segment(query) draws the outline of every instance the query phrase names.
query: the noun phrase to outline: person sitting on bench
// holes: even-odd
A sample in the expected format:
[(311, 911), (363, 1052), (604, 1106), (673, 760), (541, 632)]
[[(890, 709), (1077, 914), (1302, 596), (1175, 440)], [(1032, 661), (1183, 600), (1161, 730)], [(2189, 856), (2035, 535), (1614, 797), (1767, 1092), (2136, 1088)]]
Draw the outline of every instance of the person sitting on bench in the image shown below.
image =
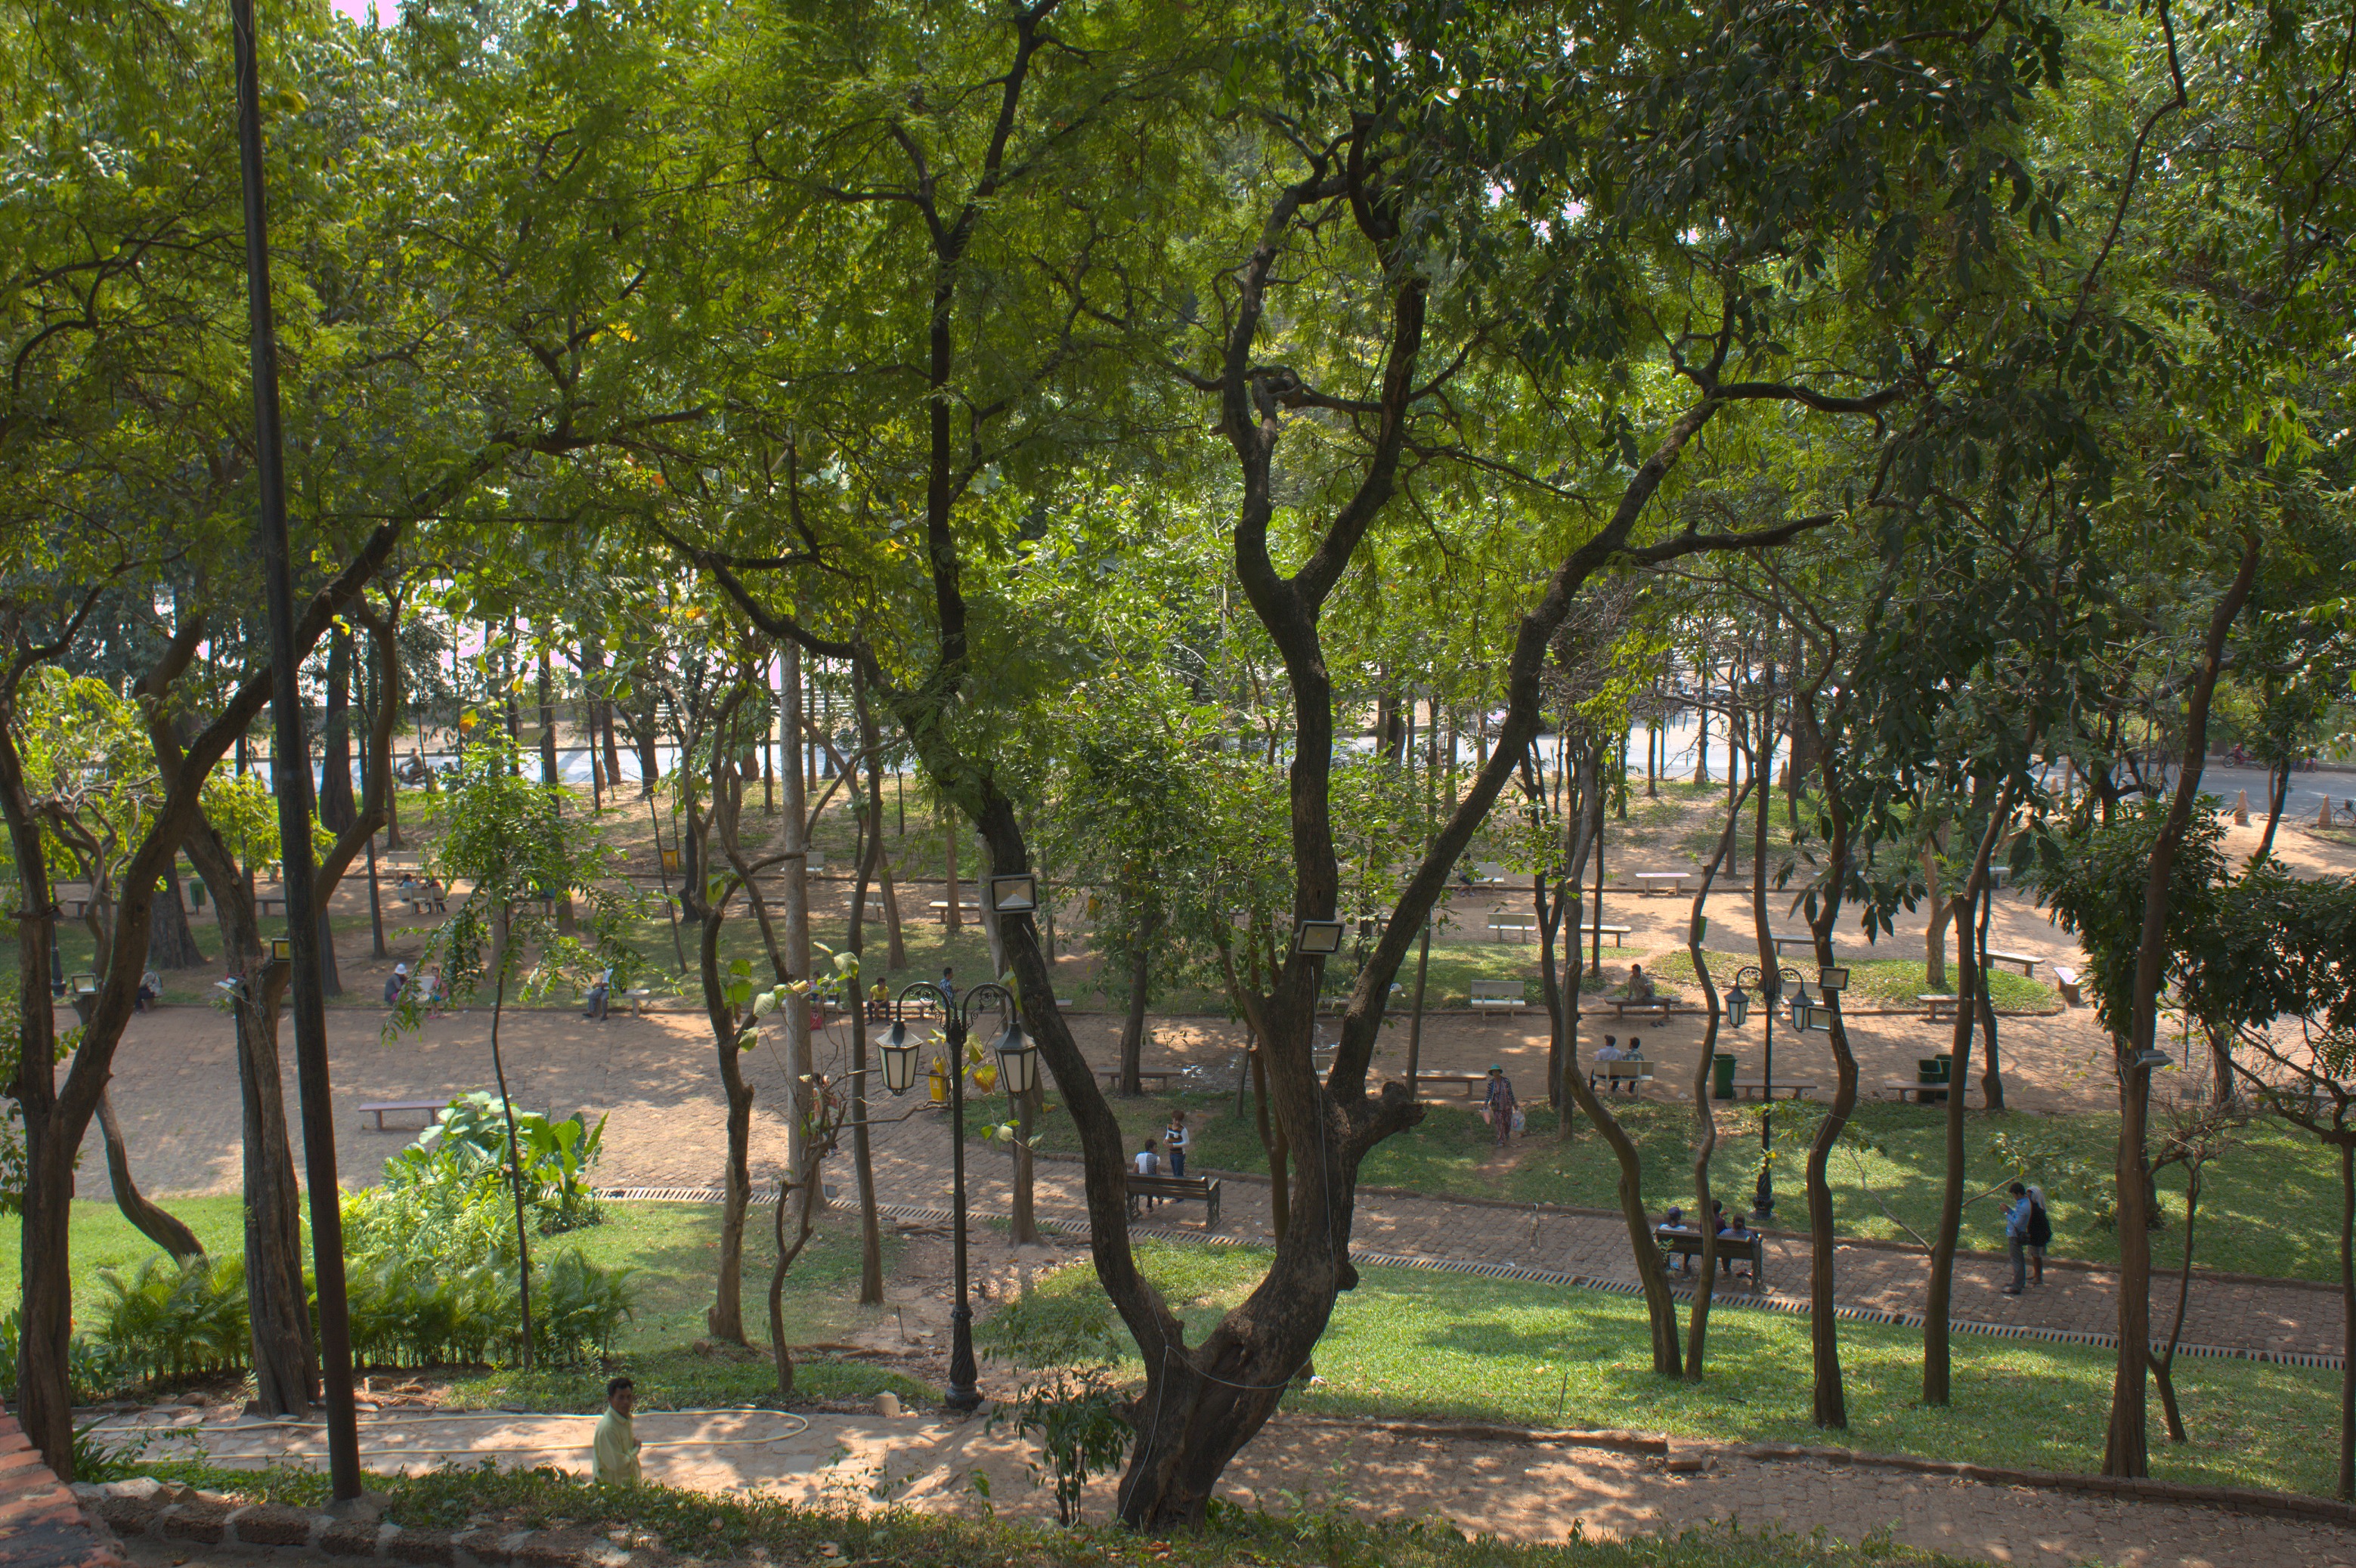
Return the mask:
[(584, 1016), (585, 1019), (603, 1021), (608, 1017), (610, 989), (615, 970), (609, 965), (592, 984), (588, 990)]
[[(1150, 1178), (1158, 1176), (1160, 1162), (1155, 1142), (1148, 1137), (1134, 1158), (1134, 1168), (1137, 1174)], [(1143, 1200), (1145, 1208), (1150, 1211), (1158, 1205), (1158, 1199), (1147, 1194)]]
[(406, 962), (397, 963), (391, 975), (385, 983), (383, 993), (384, 1004), (389, 1007), (397, 1006), (408, 983), (409, 968)]
[[(1719, 1234), (1720, 1239), (1740, 1244), (1753, 1241), (1758, 1233), (1746, 1228), (1745, 1217), (1740, 1211), (1725, 1216)], [(1730, 1275), (1736, 1275), (1731, 1257), (1722, 1253), (1720, 1257), (1721, 1272)], [(1751, 1272), (1746, 1269), (1737, 1277), (1747, 1277)]]
[(1599, 1062), (1622, 1061), (1628, 1054), (1620, 1049), (1615, 1035), (1605, 1034), (1603, 1046), (1596, 1051), (1593, 1060)]
[(1632, 1035), (1623, 1055), (1623, 1060), (1642, 1060), (1641, 1036)]
[[(1685, 1211), (1679, 1207), (1671, 1207), (1666, 1212), (1659, 1227), (1660, 1231), (1683, 1234), (1699, 1234), (1697, 1229), (1686, 1223)], [(1691, 1254), (1680, 1253), (1675, 1255), (1676, 1271), (1681, 1276), (1689, 1273)]]
[(1632, 1001), (1650, 1001), (1655, 998), (1655, 989), (1652, 978), (1645, 975), (1640, 963), (1631, 964), (1629, 976), (1623, 993), (1625, 999)]

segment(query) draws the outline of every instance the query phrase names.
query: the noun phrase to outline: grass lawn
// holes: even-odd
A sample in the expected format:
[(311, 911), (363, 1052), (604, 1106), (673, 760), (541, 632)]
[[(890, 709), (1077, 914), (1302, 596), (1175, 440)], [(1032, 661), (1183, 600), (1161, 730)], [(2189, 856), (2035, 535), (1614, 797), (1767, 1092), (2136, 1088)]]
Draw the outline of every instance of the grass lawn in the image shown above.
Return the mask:
[[(637, 1315), (616, 1339), (615, 1360), (641, 1381), (641, 1398), (653, 1407), (744, 1403), (775, 1392), (774, 1369), (766, 1357), (695, 1356), (688, 1348), (707, 1332), (704, 1322), (718, 1253), (720, 1206), (696, 1203), (608, 1203), (604, 1223), (552, 1237), (534, 1237), (534, 1264), (542, 1267), (558, 1251), (575, 1246), (600, 1266), (631, 1268), (637, 1295)], [(852, 1215), (838, 1212), (826, 1219), (787, 1278), (784, 1300), (787, 1343), (798, 1345), (839, 1340), (881, 1309), (857, 1307), (858, 1239)], [(71, 1229), (76, 1326), (91, 1329), (104, 1294), (96, 1275), (101, 1268), (133, 1264), (156, 1251), (110, 1203), (77, 1201)], [(458, 1382), (453, 1402), (466, 1406), (529, 1402), (540, 1408), (594, 1410), (603, 1403), (604, 1371), (576, 1369), (530, 1374), (498, 1368)], [(241, 1199), (223, 1197), (173, 1200), (166, 1205), (216, 1254), (242, 1253)], [(924, 1391), (898, 1375), (856, 1363), (815, 1362), (802, 1369), (797, 1385), (812, 1396)], [(766, 1290), (774, 1254), (763, 1211), (755, 1209), (748, 1228), (744, 1286), (748, 1335), (766, 1342)], [(19, 1289), (19, 1256), (14, 1247), (0, 1250), (0, 1300), (14, 1300)], [(887, 1274), (900, 1244), (887, 1230), (884, 1243)]]
[[(2316, 1200), (2337, 1181), (2336, 1167), (2317, 1144), (2274, 1122), (2248, 1128), (2247, 1142), (2211, 1166), (2204, 1185), (2197, 1264), (2209, 1268), (2292, 1278), (2337, 1279), (2337, 1215)], [(1568, 1145), (1556, 1138), (1556, 1115), (1542, 1107), (1528, 1110), (1528, 1136), (1514, 1145), (1514, 1164), (1498, 1168), (1490, 1131), (1470, 1109), (1431, 1104), (1422, 1125), (1379, 1146), (1361, 1167), (1363, 1182), (1430, 1193), (1616, 1208), (1617, 1165), (1601, 1138), (1586, 1127)], [(1903, 1233), (1879, 1204), (1926, 1235), (1934, 1222), (1944, 1179), (1944, 1109), (1867, 1102), (1853, 1120), (1867, 1148), (1837, 1153), (1832, 1165), (1837, 1228), (1845, 1234), (1902, 1239)], [(2050, 1147), (2053, 1156), (2036, 1175), (2052, 1200), (2053, 1255), (2115, 1263), (2116, 1235), (2095, 1223), (2094, 1210), (2107, 1193), (2115, 1115), (1988, 1118), (1974, 1112), (1965, 1135), (1973, 1181), (1986, 1189), (2004, 1174), (1987, 1149), (1994, 1132)], [(1248, 1097), (1240, 1117), (1232, 1093), (1111, 1099), (1128, 1137), (1158, 1136), (1173, 1107), (1186, 1108), (1194, 1140), (1189, 1169), (1267, 1170)], [(1646, 1204), (1655, 1211), (1692, 1202), (1689, 1107), (1631, 1100), (1613, 1107), (1643, 1154)], [(1720, 1108), (1720, 1143), (1713, 1165), (1713, 1190), (1747, 1196), (1757, 1175), (1759, 1106)], [(2181, 1262), (2182, 1172), (2170, 1167), (2158, 1179), (2169, 1225), (2153, 1238), (2156, 1267)], [(1993, 1199), (1966, 1206), (1962, 1242), (1968, 1248), (2002, 1251), (2002, 1211)], [(1800, 1224), (1797, 1161), (1779, 1166), (1779, 1213)], [(1076, 1150), (1069, 1118), (1052, 1114), (1040, 1124), (1042, 1147)], [(1809, 1107), (1777, 1106), (1778, 1140), (1814, 1123)]]
[[(1344, 1295), (1314, 1356), (1321, 1382), (1286, 1395), (1288, 1407), (1339, 1414), (1415, 1414), (1656, 1431), (1697, 1440), (1800, 1442), (2040, 1469), (2089, 1470), (2098, 1467), (2108, 1408), (2113, 1358), (2105, 1351), (1962, 1334), (1954, 1338), (1955, 1403), (1944, 1411), (1919, 1405), (1921, 1338), (1913, 1330), (1842, 1324), (1842, 1352), (1851, 1425), (1847, 1434), (1822, 1434), (1811, 1424), (1809, 1327), (1804, 1317), (1731, 1307), (1711, 1315), (1708, 1377), (1698, 1386), (1654, 1375), (1642, 1302), (1604, 1293), (1369, 1265), (1357, 1290)], [(2333, 1477), (2338, 1374), (2240, 1360), (2179, 1360), (2178, 1381), (2191, 1441), (2180, 1447), (2167, 1443), (2153, 1398), (2152, 1473), (2160, 1478), (2329, 1494)], [(1265, 1250), (1140, 1244), (1141, 1265), (1182, 1310), (1197, 1342), (1224, 1310), (1241, 1300), (1269, 1264)], [(1098, 1290), (1092, 1268), (1064, 1269), (1041, 1287), (1052, 1291)]]

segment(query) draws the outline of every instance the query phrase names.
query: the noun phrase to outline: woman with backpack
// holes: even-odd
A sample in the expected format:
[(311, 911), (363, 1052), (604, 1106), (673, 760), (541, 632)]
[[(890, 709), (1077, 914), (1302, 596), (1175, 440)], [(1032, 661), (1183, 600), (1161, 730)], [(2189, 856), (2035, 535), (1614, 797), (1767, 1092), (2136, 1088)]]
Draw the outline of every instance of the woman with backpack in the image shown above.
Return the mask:
[(2031, 1208), (2026, 1250), (2032, 1270), (2031, 1284), (2041, 1286), (2047, 1248), (2051, 1239), (2051, 1228), (2046, 1198), (2040, 1188), (2031, 1184), (2026, 1190)]
[(2036, 1283), (2041, 1285), (2044, 1251), (2051, 1239), (2051, 1225), (2040, 1191), (2015, 1181), (2008, 1189), (2014, 1202), (2007, 1216), (2006, 1231), (2013, 1274), (2003, 1293), (2009, 1296), (2021, 1295), (2028, 1280), (2029, 1264), (2034, 1258)]

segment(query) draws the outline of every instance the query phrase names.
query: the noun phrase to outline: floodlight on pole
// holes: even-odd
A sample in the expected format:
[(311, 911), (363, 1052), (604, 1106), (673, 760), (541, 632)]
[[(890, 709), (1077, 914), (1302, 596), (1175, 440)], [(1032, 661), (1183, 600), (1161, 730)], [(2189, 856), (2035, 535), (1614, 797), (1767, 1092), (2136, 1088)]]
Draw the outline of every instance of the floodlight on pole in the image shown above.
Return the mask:
[(1822, 990), (1830, 994), (1837, 995), (1844, 993), (1849, 983), (1849, 970), (1847, 966), (1826, 965), (1819, 967), (1819, 985)]
[(1337, 954), (1341, 949), (1344, 933), (1344, 923), (1339, 920), (1305, 919), (1297, 923), (1295, 951), (1305, 955), (1328, 955)]
[(1036, 875), (1027, 871), (991, 877), (989, 882), (992, 910), (1001, 914), (1031, 913), (1038, 908)]

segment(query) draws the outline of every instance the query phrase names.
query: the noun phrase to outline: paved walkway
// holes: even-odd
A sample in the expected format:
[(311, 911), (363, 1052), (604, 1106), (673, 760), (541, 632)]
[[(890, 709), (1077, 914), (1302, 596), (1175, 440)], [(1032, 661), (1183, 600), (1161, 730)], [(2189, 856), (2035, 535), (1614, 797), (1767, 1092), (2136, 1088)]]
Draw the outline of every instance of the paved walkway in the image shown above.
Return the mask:
[(0, 1413), (0, 1568), (109, 1568), (123, 1560), (89, 1524), (71, 1493), (59, 1484), (13, 1417)]
[[(1244, 1507), (1338, 1509), (1382, 1515), (1438, 1516), (1463, 1529), (1532, 1542), (1665, 1532), (1732, 1520), (1748, 1530), (1826, 1531), (1856, 1541), (1886, 1530), (1899, 1543), (1997, 1563), (2054, 1568), (2356, 1568), (2356, 1532), (2332, 1525), (2174, 1501), (2131, 1500), (1804, 1460), (1762, 1460), (1726, 1447), (1678, 1445), (1674, 1457), (1700, 1470), (1670, 1474), (1661, 1455), (1576, 1445), (1513, 1444), (1448, 1433), (1278, 1415), (1228, 1468), (1221, 1495)], [(845, 1509), (895, 1505), (957, 1514), (1052, 1519), (1052, 1497), (1033, 1486), (1031, 1445), (978, 1421), (819, 1413), (807, 1418), (750, 1412), (641, 1415), (637, 1424), (649, 1480)], [(362, 1448), (455, 1456), (469, 1448), (509, 1466), (552, 1464), (585, 1474), (590, 1418), (494, 1415), (487, 1419), (365, 1422)], [(193, 1444), (251, 1465), (265, 1455), (319, 1455), (316, 1433), (180, 1416), (158, 1454)], [(1114, 1483), (1092, 1482), (1084, 1506), (1094, 1520), (1108, 1513)], [(991, 1480), (987, 1504), (973, 1487), (977, 1470)], [(402, 1460), (376, 1454), (369, 1465), (391, 1467)]]
[[(1432, 1199), (1363, 1195), (1356, 1211), (1352, 1244), (1360, 1253), (1508, 1264), (1629, 1285), (1638, 1282), (1625, 1225), (1617, 1216), (1576, 1215)], [(2341, 1328), (2341, 1307), (2336, 1292), (2286, 1285), (2229, 1283), (2195, 1279), (2185, 1332), (2186, 1343), (2313, 1355), (2337, 1354)], [(2010, 1270), (2004, 1259), (1967, 1254), (1958, 1260), (1952, 1317), (1976, 1323), (2101, 1335), (2116, 1329), (2115, 1274), (2110, 1270), (2048, 1265), (2045, 1284), (2014, 1298), (2000, 1294)], [(1917, 1253), (1844, 1243), (1836, 1260), (1842, 1304), (1890, 1313), (1921, 1315), (1926, 1299), (1928, 1261)], [(949, 1186), (947, 1129), (937, 1117), (901, 1127), (875, 1154), (879, 1194), (887, 1201), (941, 1205)], [(1252, 1239), (1272, 1237), (1268, 1184), (1235, 1179), (1222, 1185), (1222, 1233)], [(1812, 1252), (1805, 1235), (1782, 1234), (1769, 1240), (1768, 1296), (1804, 1305)], [(1011, 1157), (990, 1147), (969, 1155), (968, 1178), (974, 1203), (985, 1212), (1005, 1213), (1011, 1196)], [(1037, 1163), (1036, 1200), (1046, 1211), (1081, 1215), (1085, 1206), (1079, 1167), (1060, 1159)], [(2155, 1320), (2164, 1325), (2174, 1309), (2173, 1279), (2153, 1283)], [(1182, 1230), (1199, 1226), (1200, 1206), (1187, 1204), (1165, 1211)], [(1736, 1281), (1720, 1296), (1748, 1296), (1747, 1282)]]

